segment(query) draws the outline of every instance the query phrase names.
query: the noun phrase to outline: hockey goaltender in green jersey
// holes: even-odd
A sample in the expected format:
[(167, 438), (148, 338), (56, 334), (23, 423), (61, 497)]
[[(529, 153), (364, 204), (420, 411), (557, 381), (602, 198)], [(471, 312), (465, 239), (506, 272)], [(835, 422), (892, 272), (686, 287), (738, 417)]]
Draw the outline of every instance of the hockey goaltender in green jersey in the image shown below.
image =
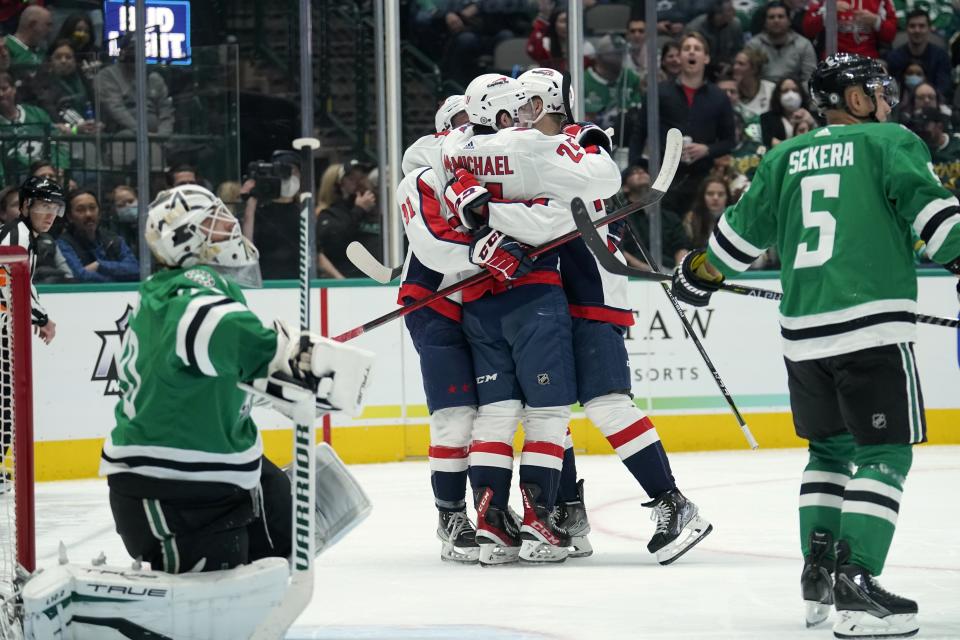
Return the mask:
[(680, 300), (702, 307), (725, 279), (745, 270), (767, 247), (776, 246), (782, 259), (780, 321), (792, 414), (797, 434), (809, 441), (809, 461), (802, 477), (799, 505), (800, 540), (804, 561), (800, 583), (808, 627), (823, 623), (835, 606), (834, 636), (842, 638), (912, 636), (919, 630), (917, 602), (884, 590), (875, 579), (882, 572), (896, 526), (904, 484), (912, 463), (912, 445), (926, 440), (926, 425), (914, 351), (917, 289), (912, 233), (925, 242), (927, 255), (954, 274), (960, 274), (960, 204), (935, 175), (927, 146), (911, 130), (885, 121), (897, 99), (896, 84), (876, 60), (839, 53), (820, 63), (810, 80), (811, 93), (829, 125), (781, 143), (765, 155), (746, 194), (719, 221), (707, 250), (690, 253), (674, 273), (673, 291)]
[[(141, 285), (139, 302), (131, 317), (118, 366), (122, 396), (115, 409), (116, 425), (104, 446), (102, 472), (107, 473), (135, 469), (139, 474), (162, 478), (226, 482), (247, 489), (257, 485), (260, 475), (259, 462), (264, 448), (251, 415), (252, 396), (238, 388), (237, 383), (265, 377), (278, 349), (278, 332), (266, 326), (248, 309), (240, 287), (204, 264), (185, 269), (176, 269), (159, 272)], [(128, 457), (125, 452), (142, 447), (156, 447), (149, 456)], [(205, 464), (208, 468), (202, 471), (186, 462)]]
[[(337, 410), (355, 416), (361, 411), (374, 355), (305, 331), (294, 333), (278, 320), (266, 327), (248, 307), (238, 282), (259, 280), (258, 251), (241, 233), (239, 222), (216, 196), (195, 184), (162, 191), (150, 205), (144, 237), (161, 269), (141, 284), (139, 300), (124, 335), (117, 369), (121, 393), (115, 412), (116, 423), (104, 441), (100, 472), (106, 476), (114, 524), (134, 565), (108, 567), (62, 563), (31, 576), (22, 589), (24, 638), (106, 637), (121, 629), (138, 637), (233, 639), (250, 637), (262, 624), (279, 633), (302, 609), (304, 589), (295, 589), (289, 558), (329, 548), (369, 513), (370, 501), (329, 445), (322, 443), (312, 451), (317, 464), (297, 458), (297, 527), (293, 517), (293, 491), (289, 475), (265, 456), (258, 428), (251, 416), (253, 398), (289, 417), (295, 408), (300, 422)], [(312, 487), (316, 500), (302, 498)]]

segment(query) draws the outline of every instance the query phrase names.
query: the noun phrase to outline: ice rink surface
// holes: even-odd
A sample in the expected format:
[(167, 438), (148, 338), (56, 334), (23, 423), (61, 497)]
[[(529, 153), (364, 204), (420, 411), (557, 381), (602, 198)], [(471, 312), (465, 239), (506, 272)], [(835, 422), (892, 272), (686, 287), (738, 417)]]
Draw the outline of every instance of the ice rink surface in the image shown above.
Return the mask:
[[(314, 601), (287, 636), (292, 639), (488, 639), (492, 640), (577, 639), (738, 639), (813, 640), (833, 637), (829, 626), (805, 630), (799, 593), (800, 560), (797, 529), (797, 496), (806, 454), (801, 450), (764, 451), (675, 454), (670, 457), (679, 486), (716, 528), (708, 538), (673, 565), (660, 567), (644, 547), (653, 528), (643, 493), (615, 456), (581, 456), (576, 463), (585, 485), (595, 555), (554, 566), (480, 568), (440, 562), (427, 461), (352, 466), (374, 503), (373, 513), (358, 529), (319, 559)], [(960, 640), (960, 447), (918, 447), (905, 489), (898, 527), (882, 582), (890, 590), (919, 601), (920, 638)], [(113, 528), (103, 480), (38, 484), (38, 565), (55, 564), (59, 539), (65, 541), (72, 562), (86, 562), (104, 551), (110, 565), (126, 565), (129, 561)]]

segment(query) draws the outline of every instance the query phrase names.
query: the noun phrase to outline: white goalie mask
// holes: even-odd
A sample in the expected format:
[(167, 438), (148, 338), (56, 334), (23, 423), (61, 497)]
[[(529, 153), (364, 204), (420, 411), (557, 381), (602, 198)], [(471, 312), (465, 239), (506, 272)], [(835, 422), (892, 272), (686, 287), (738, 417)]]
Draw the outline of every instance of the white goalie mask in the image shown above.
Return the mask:
[(446, 98), (437, 111), (435, 117), (435, 131), (438, 133), (449, 130), (453, 128), (453, 120), (456, 115), (466, 110), (465, 96), (460, 94), (455, 94)]
[(489, 126), (496, 130), (500, 128), (496, 120), (498, 112), (505, 111), (512, 117), (514, 127), (524, 120), (532, 120), (532, 107), (528, 96), (519, 80), (499, 74), (483, 74), (472, 80), (465, 90), (466, 109), (470, 122), (475, 125)]
[(212, 192), (198, 185), (183, 185), (160, 192), (149, 208), (145, 234), (146, 241), (157, 260), (168, 267), (181, 268), (207, 264), (247, 286), (259, 286), (261, 282), (258, 263), (259, 253), (253, 244), (242, 235), (238, 220)]
[(521, 121), (520, 125), (524, 127), (530, 127), (538, 122), (548, 113), (559, 114), (567, 118), (574, 105), (574, 98), (572, 88), (568, 88), (566, 102), (564, 99), (563, 90), (566, 83), (562, 73), (553, 69), (545, 68), (536, 68), (525, 72), (518, 77), (531, 101), (535, 97), (539, 97), (542, 102), (541, 112), (529, 121)]

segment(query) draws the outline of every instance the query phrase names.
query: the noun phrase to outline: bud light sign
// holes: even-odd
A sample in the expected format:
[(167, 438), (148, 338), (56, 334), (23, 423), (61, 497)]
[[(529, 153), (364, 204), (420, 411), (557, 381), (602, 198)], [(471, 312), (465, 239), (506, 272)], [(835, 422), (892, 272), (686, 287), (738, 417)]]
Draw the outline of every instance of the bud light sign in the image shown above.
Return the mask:
[[(146, 0), (145, 39), (147, 62), (151, 64), (157, 63), (186, 65), (191, 63), (190, 36), (190, 4), (188, 0)], [(104, 40), (110, 57), (119, 57), (124, 43), (123, 35), (136, 30), (136, 9), (134, 0), (104, 0)]]

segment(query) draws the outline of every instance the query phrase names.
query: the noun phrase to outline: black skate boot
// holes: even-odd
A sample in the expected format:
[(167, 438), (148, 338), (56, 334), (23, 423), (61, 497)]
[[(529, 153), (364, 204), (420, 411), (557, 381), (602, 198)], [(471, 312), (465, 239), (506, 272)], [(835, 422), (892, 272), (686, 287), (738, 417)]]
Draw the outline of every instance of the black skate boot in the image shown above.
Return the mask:
[(441, 559), (445, 561), (451, 561), (474, 565), (479, 559), (480, 549), (476, 539), (476, 529), (464, 511), (449, 512), (440, 510), (437, 534), (442, 543)]
[(806, 628), (814, 627), (827, 619), (834, 601), (832, 575), (835, 570), (835, 559), (826, 557), (834, 548), (832, 533), (828, 531), (818, 529), (811, 532), (810, 537), (811, 553), (804, 558), (804, 565), (801, 575), (801, 590), (806, 609)]
[(556, 563), (565, 561), (569, 554), (569, 548), (570, 540), (561, 534), (555, 529), (550, 507), (535, 502), (541, 496), (541, 489), (538, 485), (521, 483), (520, 488), (524, 509), (524, 517), (520, 535), (522, 543), (519, 556), (522, 561), (533, 563)]
[(521, 545), (520, 540), (520, 533), (515, 520), (511, 515), (491, 503), (493, 492), (489, 487), (482, 487), (475, 490), (474, 494), (477, 513), (477, 529), (475, 537), (479, 547), (479, 563), (483, 566), (490, 566), (517, 562)]
[(892, 638), (909, 637), (918, 633), (919, 627), (916, 617), (918, 606), (915, 601), (896, 595), (885, 590), (869, 571), (856, 564), (849, 564), (850, 552), (848, 544), (842, 540), (837, 545), (838, 558), (834, 590), (835, 604), (839, 618), (833, 629), (836, 638)]
[(587, 536), (590, 532), (590, 525), (588, 520), (584, 502), (584, 482), (581, 478), (577, 483), (577, 499), (573, 501), (559, 501), (554, 513), (554, 529), (562, 536), (570, 539), (570, 548), (569, 557), (573, 558), (590, 556), (594, 552)]
[(711, 524), (699, 516), (697, 506), (686, 498), (677, 488), (661, 494), (657, 499), (642, 504), (652, 509), (651, 519), (657, 522), (655, 532), (647, 546), (649, 552), (654, 553), (660, 565), (669, 565), (706, 537), (713, 529)]

